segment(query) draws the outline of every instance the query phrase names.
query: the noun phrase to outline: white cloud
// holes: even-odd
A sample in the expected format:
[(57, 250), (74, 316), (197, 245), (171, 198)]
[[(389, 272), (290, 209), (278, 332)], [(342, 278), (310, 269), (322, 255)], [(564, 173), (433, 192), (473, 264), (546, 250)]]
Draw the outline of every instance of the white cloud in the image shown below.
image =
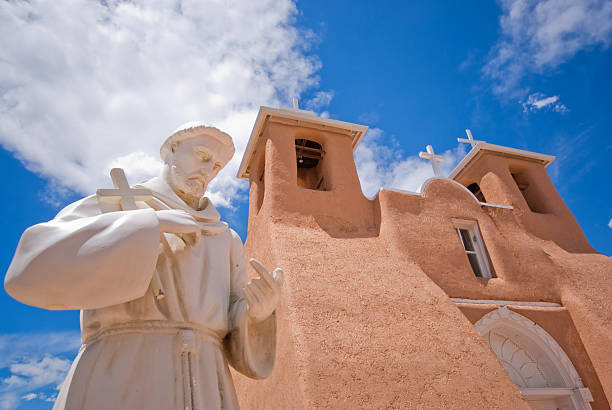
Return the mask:
[[(79, 0), (64, 2), (35, 0), (27, 2), (0, 2), (0, 143), (24, 162), (28, 168), (48, 178), (57, 186), (64, 186), (81, 193), (91, 193), (98, 187), (110, 186), (108, 171), (113, 164), (124, 166), (131, 184), (155, 174), (158, 168), (158, 148), (169, 133), (182, 123), (201, 119), (231, 133), (238, 148), (234, 159), (211, 185), (212, 196), (225, 206), (230, 206), (230, 198), (247, 185), (234, 178), (259, 105), (278, 106), (318, 83), (315, 74), (320, 65), (317, 59), (306, 54), (313, 35), (301, 32), (293, 25), (297, 9), (291, 0), (243, 0), (220, 2), (214, 0), (108, 1), (102, 2)], [(316, 95), (313, 103), (324, 104), (328, 94)]]
[(16, 389), (24, 387), (31, 390), (52, 384), (57, 385), (62, 382), (69, 369), (72, 361), (64, 358), (50, 356), (46, 356), (38, 360), (32, 360), (26, 359), (26, 361), (10, 365), (11, 376), (0, 381), (11, 389)]
[[(433, 177), (434, 173), (429, 161), (423, 160), (418, 157), (418, 153), (412, 156), (404, 157), (402, 151), (391, 145), (387, 145), (382, 142), (383, 130), (376, 128), (370, 128), (355, 152), (355, 159), (358, 173), (364, 194), (370, 198), (374, 197), (381, 187), (401, 189), (414, 192), (418, 190), (422, 183), (429, 178)], [(445, 161), (438, 164), (443, 175), (448, 175), (465, 154), (465, 147), (461, 145), (453, 149), (444, 151), (441, 155), (445, 156)]]
[(132, 178), (132, 183), (142, 182), (152, 175), (159, 175), (163, 166), (161, 159), (154, 157), (141, 151), (137, 151), (114, 159), (110, 163), (106, 168), (109, 170), (117, 167), (122, 168), (128, 172), (128, 170)]
[(306, 108), (309, 110), (318, 111), (322, 109), (327, 107), (331, 102), (335, 93), (333, 90), (328, 91), (319, 91), (315, 93), (314, 97), (306, 102)]
[(48, 402), (53, 402), (56, 400), (57, 394), (34, 393), (29, 393), (24, 395), (20, 396), (23, 400), (30, 401), (36, 399)]
[(17, 409), (21, 400), (30, 401), (36, 399), (44, 401), (54, 401), (58, 387), (63, 381), (80, 344), (79, 331), (21, 334), (8, 334), (0, 335), (0, 371), (9, 375), (0, 379), (0, 409)]
[(372, 125), (380, 120), (380, 115), (379, 113), (374, 111), (369, 111), (371, 112), (365, 112), (361, 114), (360, 114), (358, 118), (359, 122)]
[(608, 224), (608, 227), (611, 228), (612, 228), (612, 218), (611, 218)]
[(0, 368), (5, 368), (18, 361), (22, 361), (27, 358), (40, 358), (46, 355), (55, 355), (67, 352), (75, 351), (80, 345), (80, 333), (77, 331), (65, 331), (63, 332), (37, 333), (24, 333), (0, 334)]
[(558, 95), (547, 97), (541, 93), (533, 93), (528, 96), (526, 101), (521, 102), (524, 112), (534, 112), (545, 108), (553, 111), (563, 113), (568, 111), (567, 107), (563, 104), (559, 102), (559, 97)]
[(483, 71), (495, 82), (494, 91), (500, 94), (519, 96), (526, 93), (521, 84), (523, 77), (530, 72), (540, 73), (557, 67), (574, 56), (577, 52), (588, 47), (599, 46), (607, 47), (612, 41), (612, 1), (606, 0), (500, 0), (503, 14), (500, 19), (502, 36), (491, 51), (491, 56)]
[(34, 393), (30, 393), (23, 395), (21, 398), (27, 401), (30, 401), (38, 397), (38, 395)]

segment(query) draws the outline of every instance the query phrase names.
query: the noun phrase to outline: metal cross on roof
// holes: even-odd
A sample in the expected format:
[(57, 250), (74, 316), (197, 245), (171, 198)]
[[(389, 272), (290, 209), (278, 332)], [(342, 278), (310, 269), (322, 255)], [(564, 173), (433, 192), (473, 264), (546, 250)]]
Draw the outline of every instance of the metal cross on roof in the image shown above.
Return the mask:
[(294, 97), (293, 100), (293, 109), (295, 110), (299, 110), (299, 99), (296, 97)]
[(472, 147), (474, 147), (479, 144), (477, 143), (484, 142), (482, 143), (486, 142), (484, 141), (475, 140), (472, 135), (470, 129), (466, 129), (466, 133), (468, 137), (467, 139), (463, 138), (457, 138), (458, 142), (467, 143), (471, 144)]
[(419, 152), (419, 157), (424, 159), (428, 159), (431, 163), (435, 176), (440, 177), (441, 173), (439, 168), (437, 162), (444, 162), (444, 157), (440, 155), (435, 154), (432, 146), (428, 144), (426, 148), (427, 152)]

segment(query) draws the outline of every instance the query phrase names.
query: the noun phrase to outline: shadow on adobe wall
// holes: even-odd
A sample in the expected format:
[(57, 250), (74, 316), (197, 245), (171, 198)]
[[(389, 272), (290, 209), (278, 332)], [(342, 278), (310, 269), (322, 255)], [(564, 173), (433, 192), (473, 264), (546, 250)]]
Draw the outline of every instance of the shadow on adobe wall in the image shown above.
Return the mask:
[(371, 218), (356, 221), (352, 220), (342, 219), (335, 216), (317, 214), (313, 216), (318, 226), (332, 238), (371, 238), (380, 236), (381, 217), (380, 206), (378, 195), (374, 199), (369, 201), (373, 204)]

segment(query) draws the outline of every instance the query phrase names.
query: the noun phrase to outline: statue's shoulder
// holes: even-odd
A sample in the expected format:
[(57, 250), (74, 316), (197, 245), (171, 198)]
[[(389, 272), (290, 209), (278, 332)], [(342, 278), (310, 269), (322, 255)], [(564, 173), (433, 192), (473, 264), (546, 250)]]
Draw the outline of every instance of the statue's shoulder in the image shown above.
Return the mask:
[(95, 216), (101, 214), (101, 212), (96, 195), (94, 194), (83, 198), (68, 205), (64, 208), (56, 215), (55, 219), (59, 219), (63, 221), (67, 221), (87, 217)]
[(236, 231), (235, 232), (232, 228), (228, 227), (227, 231), (229, 234), (231, 238), (231, 240), (233, 244), (243, 246), (243, 242), (241, 238)]
[(236, 239), (241, 241), (241, 239), (240, 237), (235, 230), (230, 227), (228, 227), (228, 231), (230, 232), (232, 239)]

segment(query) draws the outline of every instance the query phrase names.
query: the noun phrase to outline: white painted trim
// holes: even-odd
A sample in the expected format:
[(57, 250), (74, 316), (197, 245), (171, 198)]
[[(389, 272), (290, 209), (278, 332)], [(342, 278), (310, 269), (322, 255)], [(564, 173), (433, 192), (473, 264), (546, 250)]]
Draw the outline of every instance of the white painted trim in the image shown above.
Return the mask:
[(498, 300), (477, 300), (461, 298), (451, 298), (452, 301), (456, 303), (477, 304), (486, 304), (502, 306), (520, 306), (543, 307), (554, 307), (563, 308), (562, 304), (551, 302), (536, 302), (520, 301)]
[(249, 179), (248, 167), (252, 158), (258, 147), (266, 122), (274, 118), (293, 121), (297, 121), (298, 124), (304, 126), (313, 126), (330, 130), (339, 130), (352, 135), (352, 147), (354, 152), (367, 130), (367, 126), (340, 121), (316, 116), (313, 112), (299, 109), (292, 109), (274, 108), (262, 106), (261, 105), (237, 174), (238, 178), (245, 179)]
[(514, 208), (513, 206), (509, 205), (494, 204), (490, 203), (483, 202), (479, 202), (480, 205), (484, 207), (492, 207), (504, 209), (513, 210)]
[(574, 389), (568, 388), (521, 388), (520, 391), (522, 395), (531, 398), (545, 398), (563, 396), (568, 396), (573, 393)]
[(534, 399), (543, 398), (541, 399), (548, 398), (570, 396), (575, 396), (571, 398), (581, 398), (583, 403), (588, 403), (594, 401), (591, 393), (588, 388), (521, 388), (520, 391), (522, 395), (528, 398)]
[(578, 388), (574, 389), (580, 396), (584, 402), (588, 403), (589, 402), (593, 402), (594, 400), (589, 388), (585, 387), (581, 387), (583, 388)]
[(423, 196), (423, 193), (418, 191), (411, 191), (395, 188), (386, 187), (382, 187), (379, 189), (379, 193), (383, 190), (391, 191), (394, 192), (399, 193), (416, 196)]
[(379, 193), (383, 190), (385, 190), (404, 194), (417, 196), (424, 197), (424, 191), (427, 185), (433, 181), (438, 180), (446, 180), (457, 185), (467, 192), (473, 198), (475, 202), (481, 206), (494, 207), (504, 209), (513, 210), (513, 206), (496, 204), (481, 202), (477, 199), (471, 191), (464, 186), (458, 182), (452, 179), (441, 177), (431, 177), (426, 180), (419, 188), (417, 192), (405, 190), (394, 188), (390, 188), (384, 187), (380, 188)]
[(484, 142), (480, 142), (473, 148), (469, 152), (450, 174), (449, 178), (453, 179), (484, 151), (488, 151), (518, 158), (525, 159), (541, 163), (545, 166), (547, 166), (555, 160), (555, 156), (543, 154), (492, 144)]
[(590, 410), (589, 401), (592, 401), (592, 396), (589, 389), (585, 386), (568, 356), (551, 335), (538, 325), (524, 316), (510, 310), (505, 305), (489, 313), (481, 318), (474, 326), (483, 337), (489, 332), (499, 326), (505, 326), (510, 327), (530, 338), (541, 350), (552, 357), (551, 361), (571, 391), (570, 397), (575, 408), (580, 409)]

